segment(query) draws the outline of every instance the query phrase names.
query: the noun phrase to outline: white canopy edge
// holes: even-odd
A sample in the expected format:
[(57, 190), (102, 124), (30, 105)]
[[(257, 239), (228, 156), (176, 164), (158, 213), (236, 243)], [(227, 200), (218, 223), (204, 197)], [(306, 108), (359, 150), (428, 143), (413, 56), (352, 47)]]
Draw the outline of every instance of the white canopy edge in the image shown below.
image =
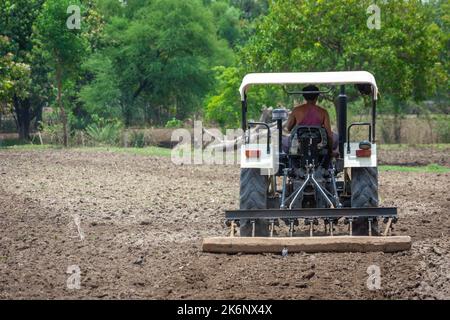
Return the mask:
[(371, 73), (364, 71), (344, 71), (340, 72), (317, 72), (295, 73), (255, 73), (247, 74), (243, 79), (240, 89), (241, 100), (244, 101), (246, 93), (250, 86), (255, 85), (271, 85), (310, 84), (326, 84), (330, 85), (359, 84), (371, 84), (374, 89), (373, 91), (373, 95), (374, 100), (377, 100), (378, 94), (378, 88), (374, 77)]

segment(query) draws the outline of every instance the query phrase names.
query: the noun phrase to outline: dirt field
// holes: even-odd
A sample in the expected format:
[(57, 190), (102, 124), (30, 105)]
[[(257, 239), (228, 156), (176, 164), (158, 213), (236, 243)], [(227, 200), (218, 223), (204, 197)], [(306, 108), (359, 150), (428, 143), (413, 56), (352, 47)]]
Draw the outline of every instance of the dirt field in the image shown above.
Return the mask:
[[(398, 206), (400, 219), (393, 234), (410, 234), (413, 239), (413, 250), (393, 254), (373, 253), (367, 254), (355, 253), (292, 254), (284, 258), (280, 255), (219, 255), (201, 253), (201, 237), (228, 234), (223, 222), (223, 210), (238, 207), (239, 168), (232, 166), (175, 166), (166, 158), (148, 157), (126, 154), (53, 150), (29, 151), (0, 150), (0, 298), (52, 298), (75, 299), (81, 298), (210, 299), (257, 299), (405, 299), (450, 298), (450, 215), (449, 174), (385, 172), (380, 173), (380, 189), (383, 206)], [(367, 289), (367, 269), (372, 264), (381, 268), (381, 289), (373, 291)], [(79, 266), (81, 273), (80, 289), (67, 289), (67, 268), (73, 265)], [(385, 162), (414, 162), (420, 154), (405, 155), (401, 159), (381, 159)], [(448, 151), (435, 156), (444, 160), (439, 163), (448, 164)], [(76, 225), (77, 217), (80, 221), (81, 238)]]
[(403, 148), (405, 149), (391, 150), (382, 149), (378, 151), (379, 163), (381, 165), (392, 165), (415, 166), (420, 166), (432, 164), (437, 164), (445, 166), (450, 167), (450, 148), (445, 148), (439, 149), (427, 147), (428, 148), (408, 147)]

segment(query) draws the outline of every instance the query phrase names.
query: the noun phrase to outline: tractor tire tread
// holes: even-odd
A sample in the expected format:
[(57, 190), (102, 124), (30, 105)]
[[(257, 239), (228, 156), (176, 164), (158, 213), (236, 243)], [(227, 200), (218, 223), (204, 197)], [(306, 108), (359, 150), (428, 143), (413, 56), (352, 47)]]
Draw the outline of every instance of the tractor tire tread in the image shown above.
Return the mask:
[[(240, 210), (253, 209), (267, 209), (267, 201), (268, 181), (267, 176), (261, 174), (260, 169), (246, 168), (242, 168), (240, 176)], [(265, 220), (259, 219), (255, 221), (255, 236), (269, 236), (269, 223)], [(252, 236), (252, 226), (249, 220), (242, 220), (240, 223), (240, 236)]]

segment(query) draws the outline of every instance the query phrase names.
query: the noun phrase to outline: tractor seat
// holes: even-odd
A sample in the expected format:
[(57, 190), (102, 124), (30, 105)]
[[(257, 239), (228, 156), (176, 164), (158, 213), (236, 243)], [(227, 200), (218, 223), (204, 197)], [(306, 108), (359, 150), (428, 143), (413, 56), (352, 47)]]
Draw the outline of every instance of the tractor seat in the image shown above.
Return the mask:
[(310, 164), (314, 164), (315, 167), (319, 166), (326, 165), (328, 156), (328, 142), (326, 130), (325, 128), (317, 126), (306, 126), (296, 125), (290, 133), (288, 155), (293, 163), (294, 167), (304, 168)]

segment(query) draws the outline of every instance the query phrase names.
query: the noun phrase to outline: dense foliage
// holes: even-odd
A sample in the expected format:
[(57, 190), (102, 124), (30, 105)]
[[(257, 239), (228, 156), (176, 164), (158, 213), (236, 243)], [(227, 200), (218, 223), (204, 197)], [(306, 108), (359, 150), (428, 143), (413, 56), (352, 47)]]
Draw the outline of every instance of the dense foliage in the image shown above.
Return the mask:
[[(375, 73), (382, 95), (381, 111), (397, 117), (409, 112), (448, 112), (449, 62), (449, 0), (415, 0), (381, 1), (365, 0), (276, 0), (27, 0), (0, 0), (0, 114), (14, 114), (21, 139), (29, 139), (31, 126), (39, 126), (44, 106), (53, 111), (53, 119), (63, 128), (64, 144), (75, 130), (82, 129), (101, 140), (113, 128), (155, 126), (175, 127), (190, 118), (202, 118), (221, 127), (239, 126), (240, 110), (238, 87), (245, 72), (266, 71), (306, 71), (367, 70)], [(262, 106), (291, 103), (281, 91), (258, 88), (250, 91), (250, 117), (257, 117)], [(375, 3), (381, 8), (381, 29), (367, 28), (368, 7)], [(79, 8), (80, 21), (79, 28), (68, 28), (78, 14), (74, 7)], [(364, 102), (354, 103), (353, 111), (363, 110)], [(432, 108), (422, 109), (422, 101), (432, 101)], [(334, 101), (324, 102), (331, 107)], [(351, 100), (355, 98), (350, 90)]]

